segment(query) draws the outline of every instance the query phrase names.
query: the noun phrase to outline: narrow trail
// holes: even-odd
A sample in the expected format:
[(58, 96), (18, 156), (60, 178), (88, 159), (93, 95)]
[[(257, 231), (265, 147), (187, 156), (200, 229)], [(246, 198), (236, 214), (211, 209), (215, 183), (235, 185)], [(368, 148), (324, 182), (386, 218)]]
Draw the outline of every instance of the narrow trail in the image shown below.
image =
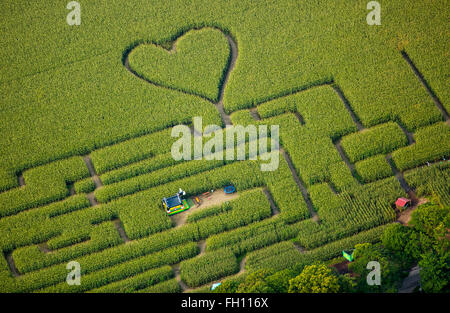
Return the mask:
[(351, 171), (353, 177), (361, 184), (356, 174), (356, 170), (354, 164), (350, 162), (341, 145), (342, 138), (341, 138), (334, 144), (341, 158), (350, 170), (350, 173)]
[(12, 252), (8, 252), (10, 253), (5, 253), (4, 256), (6, 260), (11, 273), (15, 277), (21, 276), (21, 275), (15, 265), (15, 263), (12, 257)]
[(419, 70), (406, 52), (407, 51), (402, 51), (401, 53), (403, 57), (409, 65), (416, 76), (422, 84), (426, 90), (427, 92), (433, 100), (435, 104), (440, 111), (444, 118), (448, 121), (450, 117), (448, 113), (442, 104), (442, 103), (426, 80), (423, 75)]
[(95, 169), (92, 161), (90, 157), (88, 156), (84, 156), (83, 159), (87, 166), (90, 174), (95, 184), (95, 187), (98, 188), (102, 186), (104, 186), (103, 185), (99, 177), (95, 171)]
[(418, 287), (420, 287), (420, 268), (417, 264), (411, 268), (411, 269), (407, 277), (403, 280), (402, 284), (403, 285), (399, 288), (398, 293), (412, 293)]
[(19, 186), (25, 186), (25, 181), (22, 173), (21, 172), (18, 176), (18, 180)]
[(399, 123), (397, 123), (402, 130), (406, 136), (408, 140), (408, 145), (411, 145), (415, 143), (414, 135), (410, 132), (402, 125)]
[(199, 243), (198, 244), (200, 251), (199, 255), (203, 255), (205, 253), (206, 249), (206, 240), (201, 240), (197, 242)]
[(43, 243), (38, 244), (38, 247), (40, 251), (47, 254), (48, 253), (52, 253), (52, 251), (48, 246), (47, 242), (43, 242)]
[(172, 270), (173, 268), (174, 275), (177, 281), (181, 288), (182, 292), (186, 292), (192, 290), (184, 281), (182, 281), (180, 273), (180, 264), (178, 263), (179, 264), (172, 265)]
[(305, 249), (297, 244), (295, 243), (293, 243), (294, 247), (301, 253), (303, 253), (301, 254), (305, 253)]
[(229, 276), (222, 277), (221, 279), (213, 281), (210, 282), (193, 288), (188, 287), (184, 284), (187, 287), (184, 290), (182, 286), (183, 292), (188, 292), (200, 289), (202, 289), (208, 286), (208, 287), (213, 285), (213, 284), (221, 282), (231, 278), (234, 277), (238, 276), (246, 272), (245, 266), (246, 264), (247, 258), (245, 255), (239, 263), (239, 270), (237, 273), (229, 275)]
[(230, 48), (230, 59), (228, 67), (222, 83), (219, 90), (219, 101), (215, 104), (220, 114), (225, 126), (229, 126), (232, 125), (231, 119), (229, 115), (225, 113), (223, 102), (225, 88), (228, 82), (231, 73), (234, 69), (238, 54), (238, 50), (237, 45), (229, 34), (225, 34), (229, 44)]
[(280, 148), (280, 151), (284, 157), (288, 165), (294, 179), (294, 180), (300, 189), (304, 199), (306, 203), (310, 214), (313, 220), (317, 222), (319, 221), (319, 217), (317, 213), (314, 209), (313, 205), (309, 197), (309, 195), (307, 189), (297, 174), (296, 170), (290, 157), (286, 151), (282, 148)]
[(409, 186), (404, 178), (403, 173), (398, 170), (395, 165), (392, 159), (392, 155), (388, 154), (387, 156), (386, 154), (386, 160), (389, 164), (395, 176), (404, 190), (409, 196), (411, 200), (413, 205), (419, 201), (413, 190)]
[(121, 220), (117, 218), (117, 219), (112, 220), (112, 221), (120, 236), (124, 242), (125, 244), (131, 241), (126, 234), (121, 222)]
[(274, 216), (280, 214), (280, 211), (276, 206), (272, 196), (269, 191), (267, 187), (265, 187), (264, 186), (263, 191), (267, 198), (270, 204), (272, 212), (272, 216)]
[[(87, 166), (90, 174), (93, 180), (95, 185), (95, 189), (99, 188), (103, 185), (99, 177), (96, 173), (91, 158), (88, 156), (84, 156), (83, 159)], [(96, 193), (92, 192), (86, 195), (89, 201), (91, 206), (95, 206), (99, 204), (98, 203), (95, 197), (95, 194)]]
[(338, 195), (339, 193), (336, 189), (334, 185), (334, 184), (329, 181), (327, 181), (329, 187), (332, 191), (334, 194)]
[(358, 131), (360, 131), (364, 129), (364, 127), (357, 116), (356, 115), (350, 104), (348, 100), (341, 89), (337, 84), (333, 83), (331, 86), (333, 89), (337, 94), (344, 104), (351, 117), (354, 122), (356, 126)]
[(254, 120), (259, 121), (261, 120), (261, 118), (258, 112), (256, 107), (250, 109), (250, 114)]
[[(230, 60), (222, 83), (219, 90), (219, 101), (214, 104), (218, 110), (219, 114), (220, 114), (225, 127), (232, 125), (231, 118), (225, 111), (223, 103), (224, 92), (231, 73), (235, 66), (238, 55), (238, 48), (236, 43), (230, 35), (224, 33), (230, 46)], [(306, 188), (303, 184), (298, 176), (291, 160), (287, 153), (282, 148), (280, 151), (286, 160), (292, 173), (294, 179), (301, 191), (313, 220), (318, 221), (319, 218), (313, 207)], [(159, 86), (159, 85), (152, 82), (141, 76), (131, 69), (129, 65), (129, 52), (124, 59), (124, 66), (135, 76), (146, 81), (151, 84)], [(250, 113), (255, 120), (261, 120), (256, 108), (250, 109)], [(304, 121), (300, 114), (295, 114), (299, 121), (299, 122), (304, 124)], [(279, 212), (275, 205), (271, 203), (272, 209), (274, 213)], [(211, 101), (203, 97), (202, 98), (210, 102)], [(164, 85), (159, 87), (167, 88)], [(269, 201), (273, 201), (270, 196)], [(326, 82), (326, 84), (330, 84), (330, 82)], [(193, 129), (192, 132), (196, 133)], [(184, 92), (179, 90), (177, 91)]]
[(398, 214), (397, 218), (397, 222), (398, 222), (406, 226), (408, 226), (408, 224), (411, 218), (411, 214), (421, 205), (428, 202), (429, 200), (425, 198), (419, 198), (417, 202), (415, 203), (410, 207), (402, 212)]

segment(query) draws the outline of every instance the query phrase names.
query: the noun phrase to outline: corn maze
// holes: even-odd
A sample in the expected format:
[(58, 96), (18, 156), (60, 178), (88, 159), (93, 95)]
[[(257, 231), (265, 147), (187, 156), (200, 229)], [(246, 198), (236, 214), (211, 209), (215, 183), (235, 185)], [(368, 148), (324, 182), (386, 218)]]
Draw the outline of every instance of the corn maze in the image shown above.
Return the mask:
[[(366, 1), (202, 1), (155, 1), (151, 6), (145, 1), (112, 1), (95, 3), (82, 1), (84, 22), (77, 29), (64, 24), (65, 4), (41, 4), (42, 15), (31, 32), (24, 21), (13, 31), (20, 10), (23, 19), (32, 16), (38, 4), (1, 4), (5, 13), (0, 86), (1, 125), (0, 202), (0, 292), (191, 292), (208, 290), (212, 283), (238, 277), (258, 269), (297, 269), (319, 260), (329, 260), (358, 243), (378, 241), (385, 226), (398, 220), (394, 203), (398, 197), (421, 198), (436, 196), (444, 205), (450, 205), (450, 150), (448, 37), (446, 1), (383, 1), (383, 26), (370, 27), (365, 23)], [(204, 124), (218, 124), (225, 134), (229, 125), (279, 125), (279, 149), (269, 153), (280, 155), (278, 170), (260, 171), (261, 160), (173, 160), (171, 128), (178, 124), (191, 125), (194, 116), (202, 116)], [(180, 225), (163, 210), (160, 200), (182, 188), (192, 197), (213, 190), (219, 190), (233, 183), (239, 197), (189, 214)], [(67, 262), (76, 261), (81, 265), (81, 285), (67, 285)], [(24, 44), (19, 50), (16, 39)]]

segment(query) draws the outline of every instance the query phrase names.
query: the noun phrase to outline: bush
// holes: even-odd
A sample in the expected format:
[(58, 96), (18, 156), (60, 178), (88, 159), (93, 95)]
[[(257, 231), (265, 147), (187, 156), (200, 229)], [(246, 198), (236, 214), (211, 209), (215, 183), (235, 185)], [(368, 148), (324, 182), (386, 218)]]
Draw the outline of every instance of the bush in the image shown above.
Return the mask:
[(355, 168), (362, 180), (366, 183), (372, 182), (381, 179), (394, 175), (393, 174), (392, 170), (384, 155), (379, 155), (377, 156), (371, 157), (362, 161), (356, 163)]
[(254, 272), (247, 275), (245, 279), (237, 288), (236, 293), (272, 293), (275, 291), (272, 285), (267, 282), (267, 277), (273, 274), (273, 271), (267, 269), (263, 269)]
[(400, 127), (395, 122), (388, 122), (357, 133), (351, 134), (343, 138), (341, 142), (342, 146), (351, 163), (379, 154), (383, 154), (391, 152), (394, 150), (407, 145), (408, 143), (408, 139)]
[(323, 264), (318, 263), (313, 265), (307, 266), (303, 269), (302, 273), (289, 281), (289, 286), (288, 293), (336, 293), (340, 291), (340, 288), (338, 276), (334, 273), (333, 273), (332, 269)]

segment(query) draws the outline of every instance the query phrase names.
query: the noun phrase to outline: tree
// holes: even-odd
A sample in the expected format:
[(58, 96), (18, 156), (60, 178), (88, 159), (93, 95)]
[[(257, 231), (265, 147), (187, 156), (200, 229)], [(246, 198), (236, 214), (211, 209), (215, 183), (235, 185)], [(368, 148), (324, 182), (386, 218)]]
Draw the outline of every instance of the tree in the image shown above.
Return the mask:
[(424, 233), (432, 238), (437, 236), (436, 230), (441, 229), (444, 225), (447, 229), (449, 226), (450, 219), (449, 215), (450, 211), (450, 207), (441, 207), (437, 205), (429, 204), (419, 206), (411, 215), (411, 220), (409, 224), (413, 226), (414, 230)]
[(450, 207), (446, 207), (433, 204), (427, 204), (419, 207), (412, 215), (410, 224), (411, 224), (419, 239), (422, 252), (418, 258), (419, 262), (421, 283), (422, 289), (426, 292), (436, 293), (449, 291), (450, 263), (450, 250), (449, 252), (450, 242), (448, 239), (448, 230), (450, 226)]
[(382, 237), (382, 242), (385, 249), (393, 255), (395, 259), (403, 260), (408, 259), (409, 263), (404, 261), (402, 266), (406, 267), (405, 264), (418, 263), (420, 268), (421, 288), (426, 292), (443, 292), (449, 290), (450, 264), (450, 241), (448, 240), (450, 223), (450, 207), (445, 207), (441, 205), (433, 203), (427, 203), (420, 206), (412, 213), (411, 220), (408, 227), (397, 224), (392, 225), (387, 228)]
[(385, 230), (382, 236), (382, 242), (383, 246), (393, 251), (398, 252), (402, 252), (404, 249), (408, 239), (409, 235), (409, 229), (405, 227), (398, 223), (395, 223), (388, 226)]
[(267, 277), (266, 280), (269, 285), (273, 288), (274, 292), (281, 293), (287, 293), (289, 288), (289, 280), (295, 277), (298, 272), (292, 271), (294, 270), (285, 269)]
[(237, 282), (233, 280), (228, 280), (223, 282), (211, 292), (216, 293), (234, 293), (236, 292), (239, 285), (239, 282)]
[[(356, 288), (358, 292), (396, 292), (398, 283), (399, 281), (404, 275), (402, 264), (389, 250), (384, 249), (382, 245), (378, 244), (374, 245), (367, 243), (362, 244), (356, 244), (354, 254), (354, 261), (347, 266), (351, 272), (355, 273), (359, 277)], [(381, 285), (375, 285), (369, 286), (366, 279), (370, 271), (367, 267), (367, 264), (372, 261), (377, 261), (380, 265)]]
[(337, 293), (340, 289), (339, 280), (336, 274), (332, 270), (324, 264), (319, 263), (307, 266), (303, 269), (302, 273), (293, 279), (289, 280), (289, 286), (288, 293)]
[(236, 291), (238, 293), (271, 293), (275, 292), (274, 288), (266, 280), (268, 276), (274, 274), (274, 271), (266, 269), (261, 269), (250, 274), (246, 277), (244, 281), (238, 287)]
[(450, 272), (450, 256), (449, 252), (448, 252), (442, 256), (435, 254), (437, 253), (429, 252), (423, 255), (419, 265), (421, 269), (420, 272), (421, 288), (426, 292), (434, 293), (443, 292), (450, 292), (449, 270)]
[(344, 293), (351, 293), (356, 291), (356, 284), (355, 279), (348, 274), (343, 274), (345, 275), (338, 275), (338, 277), (340, 288), (339, 292)]
[(406, 227), (398, 223), (395, 223), (388, 226), (385, 230), (382, 236), (381, 240), (384, 247), (392, 252), (402, 263), (406, 267), (410, 267), (413, 260), (419, 256), (421, 252), (419, 241), (416, 234), (408, 227)]

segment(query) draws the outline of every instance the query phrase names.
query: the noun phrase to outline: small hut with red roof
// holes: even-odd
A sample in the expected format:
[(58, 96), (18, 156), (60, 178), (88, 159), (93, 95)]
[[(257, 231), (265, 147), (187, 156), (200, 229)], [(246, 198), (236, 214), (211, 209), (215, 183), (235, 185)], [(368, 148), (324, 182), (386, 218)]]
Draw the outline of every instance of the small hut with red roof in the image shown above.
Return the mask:
[(406, 198), (401, 197), (400, 199), (399, 197), (395, 203), (397, 209), (401, 211), (402, 211), (408, 208), (411, 204), (411, 200)]

